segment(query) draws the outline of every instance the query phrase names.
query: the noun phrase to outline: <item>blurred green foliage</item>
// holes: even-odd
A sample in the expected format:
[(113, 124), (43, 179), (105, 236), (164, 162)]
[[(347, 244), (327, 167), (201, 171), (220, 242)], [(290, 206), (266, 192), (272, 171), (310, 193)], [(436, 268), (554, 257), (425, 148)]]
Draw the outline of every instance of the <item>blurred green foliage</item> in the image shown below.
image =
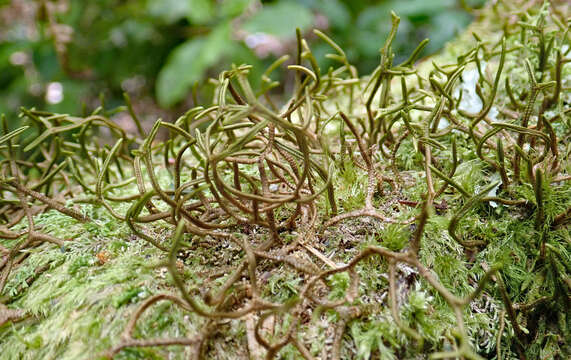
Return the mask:
[[(361, 72), (369, 72), (377, 65), (379, 49), (390, 29), (390, 10), (395, 11), (402, 19), (394, 46), (397, 57), (406, 57), (423, 38), (430, 37), (431, 41), (423, 56), (435, 52), (471, 21), (471, 15), (462, 8), (460, 0), (391, 0), (383, 1), (361, 0), (277, 0), (273, 1), (239, 0), (103, 0), (94, 1), (74, 0), (0, 0), (0, 111), (13, 119), (21, 106), (32, 107), (57, 112), (79, 113), (97, 107), (102, 93), (108, 105), (122, 104), (124, 90), (132, 95), (135, 106), (147, 113), (175, 111), (177, 105), (189, 106), (191, 90), (196, 83), (204, 84), (205, 80), (232, 64), (248, 63), (253, 65), (256, 79), (273, 60), (282, 55), (295, 53), (295, 27), (307, 34), (313, 27), (323, 30), (344, 48), (349, 58)], [(328, 52), (328, 45), (314, 38), (310, 45), (324, 70), (328, 67), (327, 59), (320, 55)], [(479, 6), (484, 0), (473, 0), (468, 5)]]

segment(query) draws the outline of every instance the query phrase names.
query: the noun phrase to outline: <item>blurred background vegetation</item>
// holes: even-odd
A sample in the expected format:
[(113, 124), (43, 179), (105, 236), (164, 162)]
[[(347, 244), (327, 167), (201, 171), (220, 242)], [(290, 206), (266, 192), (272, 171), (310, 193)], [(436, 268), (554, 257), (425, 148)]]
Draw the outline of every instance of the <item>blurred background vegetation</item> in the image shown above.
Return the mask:
[[(5, 113), (13, 124), (21, 106), (63, 113), (80, 114), (90, 112), (104, 101), (107, 109), (124, 103), (123, 91), (131, 96), (136, 112), (153, 121), (159, 116), (168, 121), (193, 104), (192, 89), (196, 86), (208, 89), (208, 79), (232, 64), (246, 63), (254, 65), (252, 79), (258, 79), (269, 64), (284, 54), (295, 54), (295, 27), (300, 28), (324, 71), (329, 67), (324, 55), (330, 47), (311, 33), (313, 27), (322, 30), (342, 46), (361, 75), (369, 72), (377, 65), (379, 50), (391, 26), (390, 11), (394, 10), (402, 19), (394, 48), (398, 61), (407, 57), (420, 41), (427, 37), (431, 40), (422, 57), (434, 53), (473, 20), (466, 7), (480, 7), (485, 0), (462, 1), (458, 0), (278, 0), (271, 1), (243, 0), (0, 0), (0, 113)], [(132, 126), (130, 121), (124, 121), (126, 127)]]

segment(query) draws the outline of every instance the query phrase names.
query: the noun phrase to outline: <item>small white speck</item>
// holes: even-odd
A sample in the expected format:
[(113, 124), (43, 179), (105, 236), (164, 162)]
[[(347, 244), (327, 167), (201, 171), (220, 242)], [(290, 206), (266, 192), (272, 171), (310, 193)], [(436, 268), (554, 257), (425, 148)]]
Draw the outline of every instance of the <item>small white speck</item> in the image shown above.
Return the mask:
[(250, 48), (254, 48), (258, 46), (267, 42), (268, 40), (268, 36), (264, 33), (255, 33), (247, 36), (245, 40), (246, 45)]
[(439, 123), (438, 124), (438, 130), (442, 130), (449, 126), (449, 123), (447, 119), (443, 117), (444, 118), (441, 118)]
[(9, 60), (12, 65), (19, 66), (25, 65), (28, 61), (28, 55), (22, 51), (18, 51), (11, 54)]
[[(479, 74), (477, 69), (471, 69), (463, 72), (462, 77), (462, 82), (455, 89), (453, 96), (458, 99), (461, 89), (462, 91), (462, 98), (458, 107), (459, 109), (473, 113), (476, 113), (482, 110), (483, 105), (481, 100), (477, 94), (475, 88), (479, 78)], [(485, 63), (483, 67), (485, 69)]]
[(45, 98), (48, 103), (52, 104), (56, 104), (60, 103), (63, 99), (64, 97), (63, 90), (63, 86), (61, 83), (57, 82), (52, 82), (48, 84)]

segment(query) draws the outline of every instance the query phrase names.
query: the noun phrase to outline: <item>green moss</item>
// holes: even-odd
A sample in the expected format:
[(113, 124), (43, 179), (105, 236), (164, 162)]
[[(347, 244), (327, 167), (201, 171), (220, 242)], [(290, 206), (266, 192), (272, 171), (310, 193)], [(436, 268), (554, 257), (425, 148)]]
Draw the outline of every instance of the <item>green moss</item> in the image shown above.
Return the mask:
[[(471, 28), (483, 42), (465, 33), (441, 55), (416, 67), (391, 65), (390, 36), (383, 48), (380, 69), (369, 77), (356, 79), (342, 50), (320, 33), (320, 37), (334, 49), (342, 67), (326, 72), (317, 68), (310, 49), (299, 40), (301, 64), (290, 68), (301, 73), (293, 98), (281, 112), (269, 110), (277, 105), (258, 101), (247, 80), (248, 67), (234, 67), (214, 81), (218, 91), (212, 108), (193, 108), (173, 124), (159, 122), (143, 139), (118, 134), (113, 147), (98, 144), (92, 125), (74, 128), (79, 122), (95, 119), (118, 133), (105, 119), (112, 111), (100, 109), (101, 114), (74, 120), (23, 109), (25, 120), (40, 130), (53, 121), (42, 137), (20, 145), (17, 153), (11, 147), (19, 132), (3, 132), (0, 151), (7, 160), (20, 155), (18, 178), (1, 178), (5, 220), (23, 207), (15, 195), (24, 196), (17, 184), (46, 193), (49, 200), (28, 194), (35, 232), (52, 236), (49, 242), (27, 243), (27, 218), (7, 230), (24, 235), (0, 241), (14, 267), (3, 271), (7, 279), (0, 298), (9, 309), (22, 309), (27, 316), (0, 326), (1, 359), (74, 359), (89, 354), (95, 357), (122, 343), (121, 335), (135, 311), (155, 294), (180, 295), (180, 301), (159, 301), (148, 308), (138, 320), (132, 336), (137, 339), (187, 338), (206, 332), (201, 349), (179, 346), (126, 347), (116, 354), (117, 359), (182, 359), (199, 349), (201, 357), (222, 359), (243, 358), (257, 345), (245, 321), (254, 321), (267, 341), (274, 344), (277, 358), (300, 359), (302, 344), (314, 357), (338, 352), (342, 358), (385, 359), (440, 357), (497, 358), (499, 348), (502, 358), (566, 358), (571, 318), (567, 315), (571, 256), (568, 211), (571, 201), (569, 126), (569, 97), (566, 82), (555, 100), (553, 93), (557, 54), (569, 40), (546, 15), (547, 7), (534, 7), (517, 22), (508, 23), (505, 44), (501, 42), (501, 17), (514, 11), (508, 4), (490, 5)], [(48, 139), (56, 141), (71, 161), (63, 160), (51, 186), (35, 185), (53, 169), (38, 159), (52, 151), (39, 144)], [(458, 87), (481, 102), (479, 109), (462, 109)], [(160, 126), (169, 128), (169, 141), (160, 142), (155, 139)], [(66, 187), (71, 178), (73, 197), (53, 190)], [(235, 314), (251, 305), (247, 320)], [(506, 77), (515, 95), (507, 96)], [(569, 66), (561, 66), (562, 76), (569, 76)], [(66, 197), (67, 216), (59, 197)], [(43, 212), (42, 203), (57, 209)], [(272, 325), (257, 322), (267, 316)], [(34, 158), (40, 165), (27, 168)], [(530, 59), (529, 71), (521, 64)]]

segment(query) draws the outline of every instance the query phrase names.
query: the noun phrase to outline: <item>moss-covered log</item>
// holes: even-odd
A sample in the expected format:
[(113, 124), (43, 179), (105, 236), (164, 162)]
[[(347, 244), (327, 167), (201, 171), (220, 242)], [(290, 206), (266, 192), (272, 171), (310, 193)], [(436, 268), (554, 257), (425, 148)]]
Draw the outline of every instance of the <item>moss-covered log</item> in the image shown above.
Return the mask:
[[(418, 61), (424, 43), (402, 64), (393, 63), (392, 39), (398, 30), (399, 16), (392, 14), (393, 30), (381, 46), (379, 66), (371, 75), (359, 77), (340, 47), (323, 33), (315, 34), (331, 46), (338, 68), (319, 69), (308, 44), (298, 35), (298, 50), (285, 70), (296, 73), (296, 86), (285, 103), (275, 101), (271, 72), (284, 64), (282, 59), (267, 71), (258, 90), (250, 87), (246, 64), (220, 74), (213, 103), (191, 109), (172, 124), (158, 120), (150, 133), (128, 134), (113, 122), (113, 114), (126, 110), (139, 123), (131, 108), (99, 109), (83, 118), (23, 108), (21, 128), (8, 129), (4, 120), (0, 142), (1, 173), (0, 184), (0, 359), (184, 359), (193, 358), (420, 359), (564, 359), (570, 356), (571, 177), (570, 6), (564, 1), (493, 1), (479, 13), (478, 20), (439, 55)], [(156, 138), (162, 128), (166, 141)]]

